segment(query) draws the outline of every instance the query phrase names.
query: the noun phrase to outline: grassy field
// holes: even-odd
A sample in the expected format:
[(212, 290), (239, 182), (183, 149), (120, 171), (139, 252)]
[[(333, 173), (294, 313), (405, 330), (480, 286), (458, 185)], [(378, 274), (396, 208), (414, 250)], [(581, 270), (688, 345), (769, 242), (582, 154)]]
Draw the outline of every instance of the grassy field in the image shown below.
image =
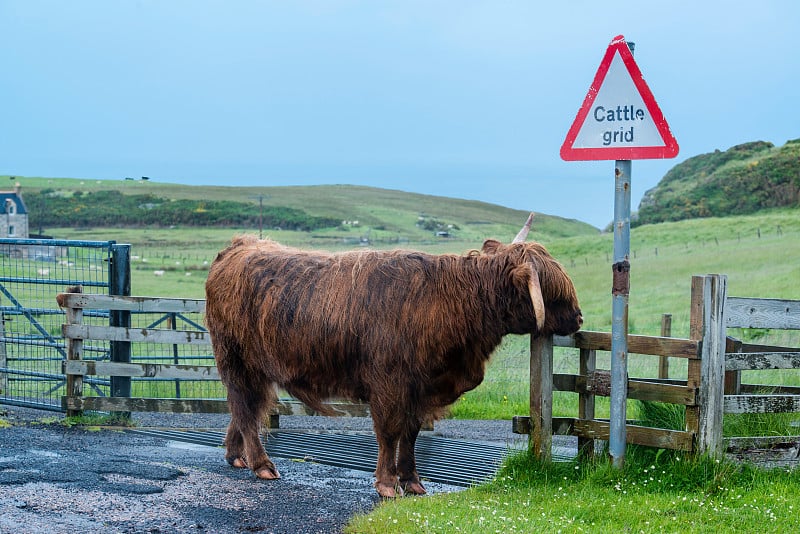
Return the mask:
[[(357, 244), (366, 239), (376, 246), (393, 246), (411, 244), (448, 248), (448, 243), (479, 242), (487, 237), (514, 236), (527, 217), (528, 213), (483, 202), (419, 194), (361, 186), (337, 185), (270, 187), (193, 186), (136, 180), (80, 180), (68, 178), (14, 177), (22, 186), (22, 193), (51, 189), (61, 195), (101, 190), (113, 190), (128, 194), (152, 194), (164, 199), (176, 199), (230, 201), (300, 209), (311, 215), (336, 218), (348, 222), (339, 227), (308, 233), (280, 232), (281, 240), (288, 244), (329, 248)], [(540, 237), (548, 239), (582, 234), (595, 236), (599, 230), (585, 223), (540, 213), (537, 217), (537, 231)], [(450, 239), (437, 238), (418, 223), (431, 219), (453, 226)], [(44, 233), (60, 237), (58, 229), (44, 228)], [(261, 229), (255, 227), (239, 230), (258, 233)], [(161, 241), (160, 232), (155, 232), (150, 236)], [(37, 229), (33, 212), (31, 227)], [(273, 232), (273, 228), (263, 228), (265, 233)], [(174, 233), (180, 234), (183, 230), (178, 227)], [(190, 237), (187, 242), (200, 242)]]
[[(690, 282), (694, 274), (722, 273), (728, 276), (728, 295), (738, 296), (800, 299), (800, 210), (778, 210), (755, 215), (718, 219), (703, 219), (638, 227), (631, 232), (631, 284), (629, 330), (634, 334), (659, 335), (662, 314), (672, 314), (673, 337), (688, 337)], [(148, 295), (202, 298), (208, 264), (238, 230), (224, 229), (125, 229), (79, 230), (63, 228), (50, 230), (58, 238), (93, 240), (114, 240), (132, 245), (132, 292), (137, 295)], [(563, 238), (539, 238), (538, 218), (533, 232), (566, 267), (576, 285), (584, 313), (586, 330), (611, 331), (611, 260), (613, 241), (611, 235), (594, 233)], [(458, 401), (452, 409), (453, 416), (468, 418), (506, 418), (528, 412), (528, 336), (508, 336), (493, 358), (484, 384)], [(412, 248), (434, 253), (447, 252), (461, 253), (481, 246), (484, 236), (466, 239), (414, 243)], [(761, 330), (732, 332), (735, 336), (752, 342), (790, 346), (800, 346), (797, 332), (766, 332)], [(302, 247), (319, 247), (335, 250), (353, 247), (331, 241), (320, 243), (309, 233), (281, 231), (268, 234), (281, 242)], [(744, 380), (750, 383), (779, 383), (800, 385), (798, 371), (762, 371), (745, 373)], [(657, 357), (631, 355), (629, 365), (630, 376), (653, 377), (657, 375)], [(577, 395), (557, 392), (554, 409), (555, 415), (566, 416), (576, 413)], [(557, 349), (555, 367), (557, 372), (576, 372), (577, 353), (566, 349)], [(672, 378), (685, 378), (686, 362), (672, 361), (670, 371)], [(488, 234), (508, 241), (517, 230), (509, 224), (500, 234)], [(608, 354), (599, 353), (598, 368), (609, 368)], [(163, 277), (154, 277), (153, 270), (165, 270)], [(602, 401), (598, 406), (599, 414), (605, 409)], [(382, 248), (392, 248), (398, 245), (387, 244)]]

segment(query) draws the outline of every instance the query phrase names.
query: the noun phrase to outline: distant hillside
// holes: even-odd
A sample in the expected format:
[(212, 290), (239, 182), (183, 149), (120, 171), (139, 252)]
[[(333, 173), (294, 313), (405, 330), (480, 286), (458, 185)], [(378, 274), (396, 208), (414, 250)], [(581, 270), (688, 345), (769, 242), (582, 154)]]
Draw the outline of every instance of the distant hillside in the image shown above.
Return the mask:
[[(141, 180), (85, 180), (66, 178), (39, 178), (14, 176), (5, 180), (19, 182), (31, 218), (30, 228), (71, 227), (75, 228), (201, 226), (246, 229), (287, 229), (307, 231), (318, 240), (340, 240), (416, 242), (432, 238), (468, 241), (490, 237), (514, 236), (529, 213), (488, 203), (360, 186), (335, 185), (276, 187), (193, 186)], [(599, 233), (597, 229), (586, 223), (538, 213), (533, 227), (537, 240), (546, 241), (557, 238)]]
[(779, 148), (768, 142), (758, 141), (735, 146), (725, 151), (718, 151), (693, 157), (671, 169), (656, 187), (645, 193), (632, 226), (703, 217), (720, 217), (753, 213), (767, 208), (800, 206), (800, 139), (789, 141)]

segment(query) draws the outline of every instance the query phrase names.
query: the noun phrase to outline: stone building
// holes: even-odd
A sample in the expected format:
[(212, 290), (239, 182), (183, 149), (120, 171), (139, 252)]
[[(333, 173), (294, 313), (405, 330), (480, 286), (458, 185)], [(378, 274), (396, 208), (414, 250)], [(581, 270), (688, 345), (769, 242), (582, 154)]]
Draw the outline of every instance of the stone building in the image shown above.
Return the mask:
[(29, 237), (28, 212), (21, 195), (21, 187), (18, 182), (12, 191), (0, 191), (0, 237), (5, 238), (17, 238), (24, 239)]

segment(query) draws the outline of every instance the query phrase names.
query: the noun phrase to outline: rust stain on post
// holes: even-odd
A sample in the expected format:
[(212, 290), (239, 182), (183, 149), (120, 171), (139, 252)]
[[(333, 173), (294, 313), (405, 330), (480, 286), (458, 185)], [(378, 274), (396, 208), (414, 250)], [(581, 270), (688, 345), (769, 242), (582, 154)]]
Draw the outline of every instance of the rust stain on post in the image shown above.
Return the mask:
[(612, 295), (628, 295), (630, 290), (630, 265), (629, 261), (626, 260), (616, 263), (612, 267), (613, 272), (612, 291)]

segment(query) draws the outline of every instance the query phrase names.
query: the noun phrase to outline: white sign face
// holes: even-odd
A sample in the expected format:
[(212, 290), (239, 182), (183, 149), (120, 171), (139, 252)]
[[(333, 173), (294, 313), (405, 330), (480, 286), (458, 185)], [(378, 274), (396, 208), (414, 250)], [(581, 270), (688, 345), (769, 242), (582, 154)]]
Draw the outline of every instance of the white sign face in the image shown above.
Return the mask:
[(619, 54), (615, 53), (605, 79), (573, 144), (573, 148), (593, 148), (647, 146), (663, 146), (664, 142), (643, 100)]
[(561, 157), (565, 160), (623, 160), (676, 157), (678, 146), (654, 98), (642, 76), (623, 37), (618, 35), (609, 46), (589, 90), (561, 148)]

